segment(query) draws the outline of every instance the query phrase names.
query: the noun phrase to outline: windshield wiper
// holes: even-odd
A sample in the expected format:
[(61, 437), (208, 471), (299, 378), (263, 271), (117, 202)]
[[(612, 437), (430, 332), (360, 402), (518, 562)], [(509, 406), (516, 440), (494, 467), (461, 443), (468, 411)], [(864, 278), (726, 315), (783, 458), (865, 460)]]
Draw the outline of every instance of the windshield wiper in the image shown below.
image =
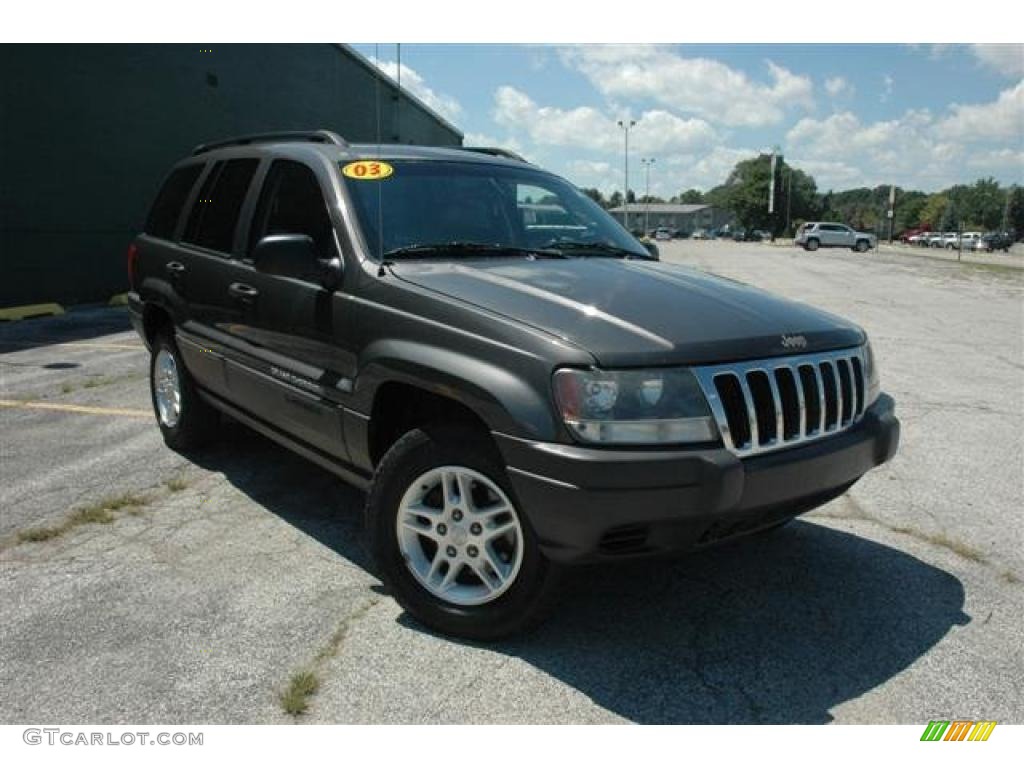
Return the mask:
[(628, 258), (650, 259), (649, 255), (636, 252), (628, 249), (597, 241), (590, 242), (584, 241), (551, 241), (541, 246), (546, 249), (554, 249), (565, 252), (596, 252), (604, 255)]
[(385, 259), (406, 258), (428, 258), (440, 255), (456, 256), (479, 255), (503, 256), (508, 255), (541, 256), (559, 258), (564, 258), (564, 254), (559, 251), (545, 248), (532, 248), (465, 241), (452, 241), (444, 243), (425, 243), (408, 245), (387, 251), (383, 255)]

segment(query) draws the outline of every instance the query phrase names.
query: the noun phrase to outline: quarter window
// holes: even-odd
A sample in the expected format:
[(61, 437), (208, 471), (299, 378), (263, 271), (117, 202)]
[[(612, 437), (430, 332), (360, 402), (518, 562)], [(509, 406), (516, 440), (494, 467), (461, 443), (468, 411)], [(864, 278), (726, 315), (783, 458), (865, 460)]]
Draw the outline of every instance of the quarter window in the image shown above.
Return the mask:
[(145, 226), (145, 232), (151, 236), (168, 239), (173, 237), (183, 207), (202, 169), (202, 164), (192, 164), (175, 169), (167, 178), (160, 190), (149, 213)]
[(238, 159), (219, 163), (214, 167), (204, 183), (191, 212), (183, 240), (205, 248), (226, 253), (231, 251), (238, 217), (248, 189), (258, 165), (258, 159)]

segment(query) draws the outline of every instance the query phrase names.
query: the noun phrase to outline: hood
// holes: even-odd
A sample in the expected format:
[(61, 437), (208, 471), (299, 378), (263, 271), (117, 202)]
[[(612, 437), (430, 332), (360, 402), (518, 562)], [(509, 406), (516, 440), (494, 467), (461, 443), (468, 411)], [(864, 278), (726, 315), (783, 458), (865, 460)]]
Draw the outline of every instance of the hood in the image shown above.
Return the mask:
[[(865, 336), (856, 325), (832, 315), (737, 282), (681, 266), (631, 260), (594, 258), (563, 260), (487, 259), (451, 262), (396, 262), (391, 270), (404, 281), (540, 329), (589, 351), (601, 366), (697, 364), (797, 354), (853, 346), (862, 343)], [(784, 337), (803, 337), (806, 346), (791, 338), (783, 346)]]

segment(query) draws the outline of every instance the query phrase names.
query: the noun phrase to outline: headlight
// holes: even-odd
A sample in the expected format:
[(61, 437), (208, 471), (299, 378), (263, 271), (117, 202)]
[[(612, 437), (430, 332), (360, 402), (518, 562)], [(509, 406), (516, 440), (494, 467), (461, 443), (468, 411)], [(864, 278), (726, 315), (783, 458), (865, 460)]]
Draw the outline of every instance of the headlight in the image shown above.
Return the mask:
[(864, 349), (865, 372), (865, 378), (867, 382), (867, 391), (865, 408), (873, 404), (880, 393), (880, 379), (873, 351), (870, 342), (866, 342)]
[(623, 370), (618, 371), (561, 369), (554, 374), (554, 389), (557, 404), (565, 424), (578, 439), (587, 442), (609, 444), (659, 444), (709, 442), (717, 439), (718, 434), (706, 400), (695, 377), (688, 369)]

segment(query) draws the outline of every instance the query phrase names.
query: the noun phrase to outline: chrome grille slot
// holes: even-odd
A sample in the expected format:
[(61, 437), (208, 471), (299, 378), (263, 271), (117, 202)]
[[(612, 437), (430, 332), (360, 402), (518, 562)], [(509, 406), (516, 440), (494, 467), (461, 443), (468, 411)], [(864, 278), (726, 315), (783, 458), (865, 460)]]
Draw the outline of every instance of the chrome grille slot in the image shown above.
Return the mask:
[(849, 428), (863, 416), (865, 391), (863, 348), (692, 368), (708, 401), (726, 447), (737, 455), (744, 457), (810, 442)]
[(776, 419), (776, 411), (771, 388), (767, 374), (761, 370), (755, 370), (747, 373), (746, 377), (754, 408), (757, 423), (758, 445), (769, 445), (777, 439)]

